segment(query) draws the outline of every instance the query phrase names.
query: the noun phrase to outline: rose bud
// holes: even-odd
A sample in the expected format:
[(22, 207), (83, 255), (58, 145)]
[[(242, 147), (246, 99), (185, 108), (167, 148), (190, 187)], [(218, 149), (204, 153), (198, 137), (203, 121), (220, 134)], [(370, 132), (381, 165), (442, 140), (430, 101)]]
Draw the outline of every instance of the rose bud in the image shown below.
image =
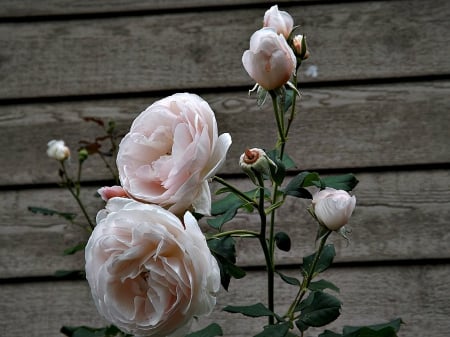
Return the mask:
[(306, 47), (306, 39), (307, 38), (302, 35), (296, 35), (293, 39), (292, 41), (294, 49), (295, 54), (301, 59), (304, 60), (308, 58), (309, 56), (309, 52)]
[(246, 149), (244, 153), (240, 157), (239, 164), (241, 168), (252, 180), (257, 185), (257, 181), (255, 173), (258, 173), (268, 175), (270, 174), (270, 166), (277, 166), (267, 155), (262, 149), (256, 148)]
[(346, 225), (355, 207), (356, 201), (355, 196), (350, 196), (348, 192), (327, 187), (326, 189), (316, 192), (313, 196), (312, 204), (315, 215), (319, 222), (325, 226), (330, 230), (335, 231)]
[(273, 28), (278, 34), (282, 34), (287, 40), (293, 28), (293, 18), (287, 12), (278, 10), (278, 6), (274, 5), (268, 10), (266, 12), (264, 16), (263, 26)]
[(47, 155), (51, 158), (55, 159), (59, 161), (64, 161), (70, 157), (70, 151), (68, 147), (65, 144), (63, 140), (52, 140), (48, 142)]
[(262, 87), (267, 90), (271, 90), (279, 88), (288, 82), (296, 67), (296, 57), (283, 36), (278, 34), (271, 28), (262, 28), (254, 33), (251, 37), (250, 42), (250, 49), (245, 51), (242, 58), (243, 65), (248, 74)]

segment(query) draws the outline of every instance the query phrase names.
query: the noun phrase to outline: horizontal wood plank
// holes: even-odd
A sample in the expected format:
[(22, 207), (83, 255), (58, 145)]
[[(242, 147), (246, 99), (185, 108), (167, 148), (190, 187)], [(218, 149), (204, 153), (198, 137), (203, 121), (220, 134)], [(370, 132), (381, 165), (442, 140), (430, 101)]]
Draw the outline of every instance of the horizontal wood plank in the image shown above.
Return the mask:
[[(149, 15), (86, 19), (28, 23), (14, 22), (0, 24), (0, 100), (27, 97), (54, 96), (133, 92), (238, 86), (253, 86), (253, 83), (241, 65), (242, 52), (248, 48), (250, 35), (260, 27), (264, 9), (257, 8)], [(301, 81), (308, 82), (437, 75), (450, 73), (450, 61), (448, 57), (448, 38), (450, 6), (447, 0), (435, 0), (432, 7), (419, 0), (356, 2), (286, 7), (308, 38), (312, 56), (301, 70)]]
[[(362, 173), (357, 175), (360, 183), (355, 192), (357, 199), (357, 206), (349, 224), (352, 231), (350, 244), (335, 234), (330, 240), (335, 244), (337, 253), (336, 261), (347, 262), (412, 260), (450, 258), (448, 247), (450, 235), (447, 229), (450, 216), (450, 196), (448, 186), (450, 175), (448, 170), (372, 173)], [(3, 210), (0, 216), (0, 274), (2, 278), (11, 278), (52, 275), (57, 270), (83, 269), (85, 256), (81, 253), (71, 256), (63, 256), (62, 252), (83, 240), (87, 240), (88, 232), (83, 228), (68, 224), (64, 220), (54, 217), (33, 214), (27, 210), (28, 206), (46, 207), (67, 212), (79, 212), (76, 205), (65, 189), (37, 189), (2, 192)], [(300, 264), (303, 256), (311, 254), (314, 250), (314, 239), (317, 226), (306, 210), (309, 205), (309, 201), (290, 198), (281, 209), (278, 217), (277, 228), (289, 234), (292, 240), (292, 248), (290, 252), (277, 251), (277, 257), (280, 265)], [(238, 263), (243, 266), (264, 266), (264, 260), (257, 240), (247, 239), (237, 241)], [(233, 221), (225, 225), (224, 229), (240, 229), (247, 228), (258, 231), (259, 217), (253, 213), (239, 213)], [(103, 208), (103, 202), (96, 195), (93, 187), (86, 190), (83, 197), (88, 206), (88, 212), (94, 217), (98, 210)], [(232, 180), (231, 182), (243, 188), (249, 187), (247, 180)], [(209, 230), (202, 219), (201, 223), (204, 230)], [(84, 224), (83, 219), (79, 218), (79, 223)]]
[[(209, 7), (236, 6), (260, 5), (265, 2), (262, 0), (218, 0), (213, 1), (203, 0), (154, 0), (150, 1), (142, 0), (127, 1), (119, 0), (99, 0), (93, 1), (85, 0), (74, 2), (70, 0), (50, 0), (40, 1), (39, 4), (31, 0), (0, 0), (0, 17), (11, 18), (62, 15), (116, 13), (120, 16), (120, 12), (164, 10), (195, 10), (199, 8)], [(288, 2), (291, 0), (278, 0), (277, 4)], [(312, 0), (304, 0), (309, 2)]]
[[(350, 170), (369, 167), (427, 164), (441, 164), (450, 162), (450, 153), (447, 146), (450, 141), (448, 127), (450, 120), (448, 96), (450, 81), (433, 81), (429, 82), (305, 89), (299, 107), (298, 117), (292, 127), (286, 150), (302, 169), (329, 169), (344, 168)], [(55, 103), (21, 104), (0, 106), (0, 158), (4, 158), (0, 175), (0, 185), (17, 185), (35, 183), (58, 182), (56, 172), (59, 165), (45, 155), (47, 141), (53, 139), (64, 139), (74, 152), (78, 148), (80, 140), (92, 141), (103, 132), (96, 124), (83, 122), (83, 117), (97, 117), (106, 121), (115, 120), (121, 134), (126, 133), (134, 117), (158, 98), (150, 97), (146, 99), (94, 100)], [(202, 96), (216, 113), (220, 133), (229, 132), (234, 140), (221, 173), (241, 173), (237, 162), (240, 155), (246, 147), (274, 148), (276, 137), (272, 111), (270, 102), (266, 102), (262, 109), (257, 107), (255, 96), (249, 97), (246, 92), (203, 94)], [(83, 176), (84, 180), (106, 179), (110, 176), (101, 160), (93, 157), (86, 162)], [(68, 165), (73, 168), (77, 163), (73, 159)]]
[[(405, 322), (400, 331), (399, 337), (420, 336), (447, 337), (450, 328), (448, 298), (444, 295), (450, 292), (449, 279), (450, 265), (442, 265), (345, 268), (332, 268), (322, 276), (340, 286), (341, 292), (337, 295), (343, 303), (342, 313), (338, 320), (326, 327), (338, 332), (343, 325), (356, 325), (382, 323), (400, 316)], [(19, 336), (26, 330), (29, 337), (56, 336), (62, 325), (76, 326), (84, 325), (101, 327), (107, 324), (99, 316), (91, 299), (87, 283), (83, 281), (65, 281), (63, 282), (47, 282), (4, 284), (0, 285), (0, 311), (2, 315), (0, 327), (6, 336)], [(223, 327), (225, 336), (242, 337), (256, 334), (262, 330), (262, 326), (266, 323), (264, 319), (253, 319), (220, 311), (226, 304), (245, 305), (266, 301), (264, 273), (251, 271), (243, 280), (233, 280), (228, 293), (222, 290), (219, 295), (217, 307), (212, 315), (194, 324), (194, 329), (215, 321)], [(285, 309), (296, 290), (291, 286), (277, 282), (276, 291), (276, 305), (281, 314)], [(319, 329), (307, 331), (306, 336), (317, 336)]]

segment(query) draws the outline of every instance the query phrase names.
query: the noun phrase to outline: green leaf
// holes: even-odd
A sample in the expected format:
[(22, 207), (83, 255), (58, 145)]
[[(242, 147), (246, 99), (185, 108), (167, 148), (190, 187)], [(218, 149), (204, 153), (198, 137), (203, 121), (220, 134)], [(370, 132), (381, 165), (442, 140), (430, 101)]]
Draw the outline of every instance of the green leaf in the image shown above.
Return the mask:
[(237, 196), (233, 193), (229, 193), (228, 195), (223, 198), (219, 200), (214, 200), (216, 201), (212, 202), (211, 209), (211, 214), (214, 215), (218, 215), (222, 214), (226, 212), (231, 208), (237, 209), (245, 202), (242, 200)]
[(69, 221), (73, 221), (75, 219), (76, 215), (77, 214), (66, 212), (62, 212), (55, 210), (46, 208), (30, 206), (27, 209), (33, 213), (37, 214), (48, 215), (52, 216), (55, 215), (59, 216)]
[(312, 199), (312, 195), (305, 187), (313, 186), (315, 181), (319, 181), (320, 179), (319, 174), (312, 172), (305, 171), (300, 173), (293, 178), (291, 180), (286, 186), (283, 191), (285, 195), (294, 196), (300, 198)]
[(249, 317), (258, 317), (271, 316), (275, 317), (275, 314), (261, 303), (255, 303), (257, 304), (246, 306), (226, 306), (223, 310), (230, 313), (239, 313)]
[(291, 240), (287, 233), (283, 232), (277, 232), (274, 237), (276, 245), (280, 250), (288, 252), (291, 248)]
[(333, 332), (329, 330), (326, 330), (317, 337), (342, 337), (342, 334), (340, 334)]
[(322, 178), (321, 177), (320, 182), (316, 182), (315, 185), (318, 187), (322, 188), (329, 187), (340, 190), (350, 191), (354, 189), (358, 183), (359, 182), (356, 177), (352, 174), (344, 174), (346, 175), (333, 176)]
[(85, 278), (85, 273), (84, 271), (76, 270), (58, 270), (54, 273), (54, 277), (61, 278), (67, 278), (71, 279), (76, 278)]
[(207, 219), (207, 224), (216, 229), (220, 230), (223, 225), (227, 222), (232, 220), (235, 216), (237, 214), (237, 210), (242, 206), (242, 202), (241, 204), (231, 207), (224, 213), (215, 217), (216, 218), (211, 218)]
[[(314, 272), (313, 270), (313, 275), (320, 273), (324, 271), (330, 267), (336, 254), (335, 249), (333, 244), (326, 244), (322, 252), (317, 263)], [(312, 266), (316, 253), (303, 258), (303, 269), (305, 273), (309, 272)]]
[(328, 324), (334, 321), (340, 315), (341, 303), (337, 298), (329, 294), (320, 291), (311, 292), (306, 300), (307, 304), (302, 306), (301, 313), (298, 320), (296, 322), (297, 327), (302, 331), (304, 331), (309, 327), (320, 327)]
[(297, 278), (289, 276), (286, 275), (278, 271), (275, 272), (280, 276), (280, 277), (282, 280), (288, 284), (296, 286), (300, 286), (301, 283), (300, 282)]
[[(296, 165), (294, 161), (288, 154), (284, 153), (283, 158), (281, 161), (282, 162), (285, 169), (286, 170), (296, 167)], [(266, 151), (266, 153), (269, 157), (269, 158), (275, 162), (279, 161), (279, 157), (278, 152), (276, 149), (272, 149), (274, 150)]]
[(290, 327), (289, 326), (289, 322), (283, 322), (278, 324), (265, 326), (263, 332), (259, 333), (253, 337), (284, 337), (288, 335)]
[(331, 282), (323, 279), (313, 282), (310, 283), (308, 289), (310, 289), (312, 291), (321, 291), (327, 289), (333, 290), (334, 291), (339, 292), (339, 288)]
[(284, 112), (287, 112), (291, 106), (292, 105), (294, 94), (295, 96), (294, 90), (290, 89), (286, 89), (285, 99), (284, 104)]
[(213, 323), (198, 331), (189, 334), (184, 337), (208, 337), (223, 336), (223, 332), (220, 326), (216, 323)]
[(111, 325), (106, 327), (100, 328), (95, 328), (84, 326), (75, 327), (63, 326), (60, 330), (60, 332), (69, 337), (133, 337), (129, 334), (126, 334), (118, 329), (115, 325)]
[(269, 165), (272, 180), (278, 185), (280, 186), (282, 183), (286, 175), (286, 170), (285, 166), (283, 162), (277, 158), (273, 158), (272, 160), (275, 164), (277, 166)]
[(390, 328), (394, 329), (395, 333), (399, 331), (402, 323), (403, 323), (401, 319), (399, 318), (386, 323), (385, 323), (368, 326), (361, 326), (357, 327), (351, 326), (345, 326), (343, 329), (343, 333), (346, 334), (352, 333), (359, 330), (363, 328), (368, 328), (374, 330), (381, 330), (389, 327)]
[(82, 242), (72, 247), (65, 249), (63, 253), (65, 255), (71, 255), (79, 251), (85, 250), (84, 249), (86, 245), (86, 242)]
[(221, 277), (221, 283), (225, 290), (227, 290), (232, 277), (239, 279), (246, 275), (245, 271), (241, 268), (235, 265), (236, 261), (236, 257), (235, 242), (234, 238), (227, 236), (228, 237), (217, 238), (208, 240), (207, 242), (212, 254), (216, 259), (218, 263), (220, 271)]

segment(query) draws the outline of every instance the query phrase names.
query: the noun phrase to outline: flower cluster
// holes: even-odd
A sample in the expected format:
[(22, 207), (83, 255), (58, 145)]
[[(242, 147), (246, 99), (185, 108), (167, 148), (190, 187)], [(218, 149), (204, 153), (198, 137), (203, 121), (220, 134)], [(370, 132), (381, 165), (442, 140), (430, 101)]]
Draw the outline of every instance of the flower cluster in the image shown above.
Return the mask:
[[(236, 265), (235, 238), (257, 238), (266, 261), (268, 305), (228, 306), (223, 310), (253, 317), (268, 316), (268, 324), (258, 336), (294, 336), (289, 331), (296, 327), (303, 337), (305, 329), (327, 325), (340, 315), (341, 302), (323, 289), (337, 289), (336, 285), (324, 280), (313, 285), (312, 279), (329, 267), (335, 254), (333, 245), (325, 245), (327, 239), (334, 231), (346, 237), (345, 227), (355, 209), (356, 197), (350, 193), (358, 182), (352, 174), (323, 178), (314, 172), (300, 172), (285, 183), (289, 169), (296, 166), (286, 152), (289, 130), (296, 114), (297, 73), (301, 63), (309, 57), (305, 35), (295, 34), (294, 19), (274, 5), (264, 14), (263, 27), (251, 35), (250, 46), (242, 55), (243, 66), (258, 87), (258, 105), (263, 104), (266, 95), (271, 94), (278, 136), (274, 150), (266, 151), (257, 147), (246, 149), (239, 159), (240, 168), (251, 180), (255, 189), (243, 191), (216, 175), (225, 160), (231, 141), (229, 133), (219, 134), (214, 112), (205, 100), (192, 93), (178, 93), (155, 102), (137, 116), (118, 146), (116, 162), (118, 174), (118, 185), (101, 187), (98, 192), (107, 205), (98, 212), (95, 225), (90, 223), (92, 232), (85, 248), (86, 275), (96, 307), (102, 316), (125, 332), (137, 336), (183, 336), (188, 332), (193, 318), (211, 313), (221, 284), (226, 290), (231, 279), (244, 277), (246, 272)], [(302, 280), (282, 274), (275, 262), (276, 248), (287, 252), (292, 248), (289, 234), (277, 230), (276, 213), (289, 196), (311, 200), (308, 210), (317, 223), (317, 251), (304, 258), (300, 274)], [(70, 179), (63, 164), (71, 155), (63, 141), (50, 141), (47, 154), (60, 162), (63, 182), (70, 190), (88, 219), (79, 195), (80, 181)], [(274, 278), (277, 274), (291, 286), (297, 287), (288, 311), (277, 315), (274, 303)], [(234, 218), (238, 211), (258, 212), (261, 228), (257, 231), (243, 228), (224, 230), (223, 226)], [(227, 193), (225, 197), (212, 203), (209, 182), (212, 178), (224, 186), (217, 194)], [(219, 326), (212, 325), (192, 336), (212, 336), (223, 335)], [(207, 220), (213, 231), (205, 237), (196, 219), (211, 215)], [(79, 170), (90, 152), (85, 149), (79, 152)], [(369, 329), (372, 337), (382, 336)], [(90, 147), (98, 150), (99, 144)]]

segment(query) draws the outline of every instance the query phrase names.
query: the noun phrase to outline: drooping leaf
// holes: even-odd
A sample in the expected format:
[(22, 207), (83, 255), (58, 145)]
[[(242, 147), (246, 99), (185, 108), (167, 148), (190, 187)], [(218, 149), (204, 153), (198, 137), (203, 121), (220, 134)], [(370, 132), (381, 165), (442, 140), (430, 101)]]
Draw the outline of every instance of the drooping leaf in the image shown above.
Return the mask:
[(253, 337), (283, 337), (288, 336), (289, 330), (289, 322), (282, 322), (282, 323), (271, 325), (265, 326), (263, 332), (259, 333)]
[(296, 286), (300, 286), (301, 282), (296, 278), (294, 277), (288, 276), (278, 271), (275, 272), (280, 276), (280, 277), (282, 280), (288, 284)]
[(288, 252), (291, 248), (291, 240), (288, 234), (280, 231), (281, 232), (277, 232), (274, 237), (276, 245), (280, 250)]
[(55, 215), (59, 216), (69, 221), (73, 221), (75, 219), (76, 215), (76, 214), (68, 212), (62, 212), (55, 210), (47, 208), (30, 206), (27, 209), (33, 213), (37, 214), (48, 215), (52, 216)]
[(317, 187), (322, 188), (329, 187), (340, 190), (350, 191), (354, 189), (358, 183), (359, 182), (356, 177), (352, 174), (344, 174), (346, 175), (332, 176), (322, 178), (314, 183)]
[(321, 291), (327, 289), (333, 290), (334, 291), (339, 292), (339, 288), (331, 282), (323, 279), (313, 282), (311, 282), (308, 287), (311, 291)]
[(388, 327), (392, 328), (396, 332), (400, 331), (401, 324), (404, 322), (399, 318), (386, 323), (385, 323), (367, 326), (345, 326), (343, 329), (343, 333), (346, 334), (352, 333), (362, 328), (368, 328), (374, 330), (381, 330)]
[(226, 212), (213, 218), (211, 218), (207, 219), (207, 224), (216, 229), (220, 230), (223, 225), (227, 222), (231, 221), (235, 216), (237, 214), (237, 210), (243, 205), (241, 204), (239, 205), (233, 205), (235, 206), (229, 208)]
[(293, 89), (287, 88), (289, 89), (286, 89), (285, 99), (284, 104), (284, 112), (287, 112), (291, 106), (293, 101), (293, 98), (295, 94)]
[(243, 277), (246, 275), (245, 271), (241, 268), (235, 265), (236, 261), (236, 257), (235, 242), (234, 238), (228, 236), (226, 237), (211, 239), (207, 241), (207, 242), (212, 254), (216, 259), (218, 263), (220, 271), (221, 277), (221, 283), (224, 289), (227, 290), (232, 277), (238, 279)]
[(336, 297), (321, 291), (315, 291), (310, 293), (310, 294), (306, 300), (307, 305), (301, 305), (301, 312), (296, 324), (301, 331), (305, 331), (309, 327), (321, 327), (334, 321), (340, 315), (341, 303)]
[(280, 186), (282, 183), (286, 175), (286, 170), (285, 166), (283, 162), (277, 158), (275, 158), (271, 160), (275, 163), (275, 167), (274, 165), (269, 165), (271, 177), (274, 182), (278, 185)]
[[(286, 153), (285, 152), (281, 161), (283, 163), (285, 170), (288, 170), (292, 168), (296, 167), (296, 165), (293, 159)], [(274, 150), (265, 151), (269, 158), (275, 162), (280, 160), (279, 157), (278, 151), (276, 149), (272, 149)]]
[(239, 313), (249, 317), (258, 317), (271, 316), (275, 317), (275, 314), (265, 306), (261, 303), (257, 303), (253, 305), (243, 306), (226, 306), (223, 310), (230, 313)]
[(132, 335), (123, 332), (114, 325), (111, 325), (106, 327), (100, 328), (94, 328), (86, 326), (73, 327), (67, 326), (63, 326), (60, 330), (60, 332), (69, 337), (132, 337)]
[(86, 246), (86, 242), (82, 242), (72, 247), (65, 249), (63, 253), (65, 255), (71, 255), (76, 253), (76, 252), (84, 250), (85, 246)]
[(210, 337), (223, 336), (223, 332), (220, 326), (216, 323), (213, 323), (198, 331), (190, 333), (184, 337)]
[[(327, 244), (323, 249), (318, 261), (313, 272), (313, 275), (320, 273), (324, 271), (330, 267), (336, 254), (335, 249), (333, 244)], [(305, 273), (308, 273), (312, 267), (312, 266), (316, 253), (303, 258), (303, 269)]]

